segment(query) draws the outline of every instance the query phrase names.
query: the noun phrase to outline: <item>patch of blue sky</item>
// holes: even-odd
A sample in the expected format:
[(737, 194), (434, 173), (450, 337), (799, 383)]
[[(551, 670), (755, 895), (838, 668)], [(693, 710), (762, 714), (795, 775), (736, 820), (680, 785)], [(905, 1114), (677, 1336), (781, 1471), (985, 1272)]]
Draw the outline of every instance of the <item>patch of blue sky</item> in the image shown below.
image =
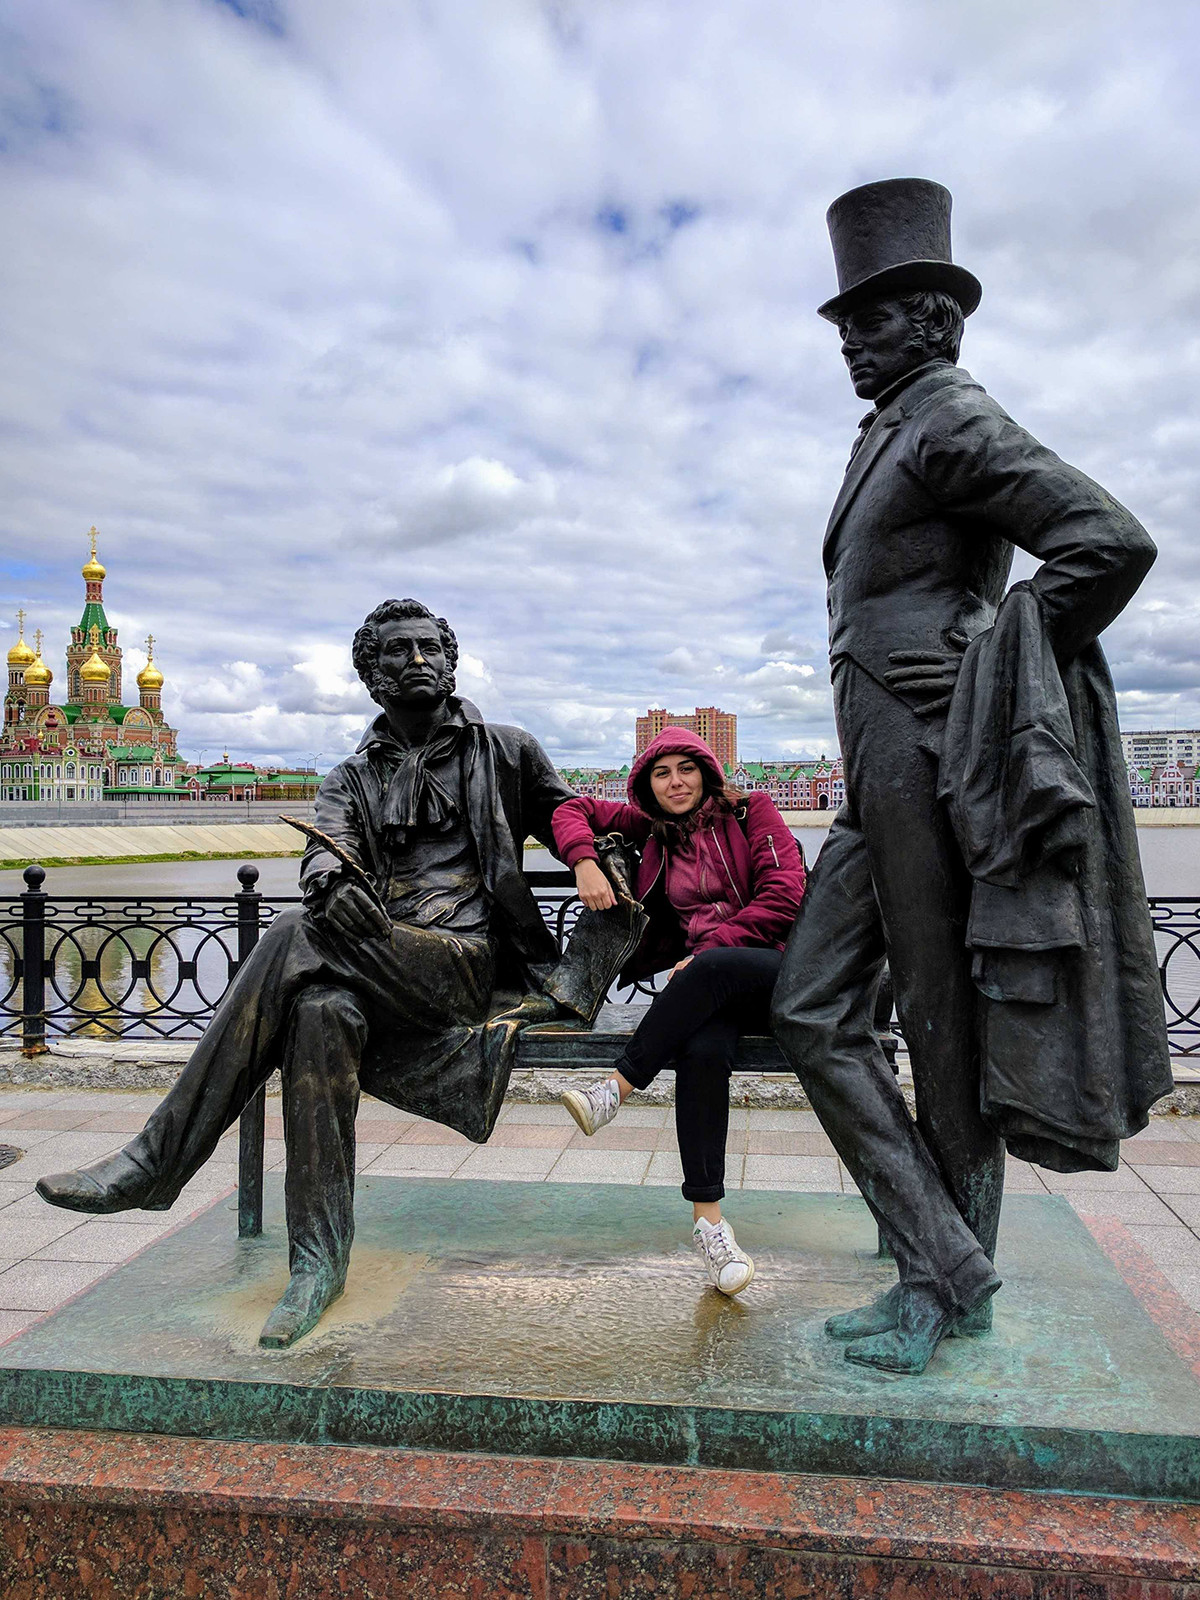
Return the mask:
[(282, 37), (285, 31), (283, 23), (283, 7), (278, 0), (212, 0), (215, 4), (232, 12), (240, 18), (256, 25), (269, 33)]
[(667, 356), (666, 348), (661, 341), (651, 340), (642, 344), (635, 353), (634, 370), (636, 376), (641, 376), (653, 370), (660, 370), (666, 364)]
[[(20, 583), (27, 580), (38, 578), (50, 570), (50, 564), (6, 557), (0, 564), (0, 580)], [(0, 541), (5, 536), (0, 533)]]
[(628, 212), (622, 208), (615, 205), (607, 205), (600, 208), (595, 215), (595, 224), (600, 231), (622, 236), (629, 232), (630, 220)]
[(56, 87), (30, 79), (22, 87), (22, 92), (8, 93), (0, 107), (0, 151), (12, 153), (35, 144), (45, 137), (63, 138), (74, 131), (76, 121), (68, 97)]
[(698, 204), (680, 199), (666, 202), (660, 209), (659, 214), (672, 231), (677, 231), (694, 221), (701, 215), (702, 209)]

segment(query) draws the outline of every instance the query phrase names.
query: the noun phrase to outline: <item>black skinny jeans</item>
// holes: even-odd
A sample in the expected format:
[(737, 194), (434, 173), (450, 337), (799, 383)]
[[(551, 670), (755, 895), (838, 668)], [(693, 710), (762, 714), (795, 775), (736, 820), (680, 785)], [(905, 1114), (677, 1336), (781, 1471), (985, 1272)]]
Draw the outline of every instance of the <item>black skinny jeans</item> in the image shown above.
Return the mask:
[(735, 1062), (739, 1034), (749, 1031), (769, 1031), (770, 1000), (782, 960), (782, 952), (760, 948), (718, 948), (700, 952), (656, 996), (615, 1068), (633, 1085), (642, 1090), (673, 1060), (676, 1072), (675, 1117), (683, 1173), (682, 1196), (694, 1202), (713, 1202), (723, 1198), (729, 1107), (729, 1081)]

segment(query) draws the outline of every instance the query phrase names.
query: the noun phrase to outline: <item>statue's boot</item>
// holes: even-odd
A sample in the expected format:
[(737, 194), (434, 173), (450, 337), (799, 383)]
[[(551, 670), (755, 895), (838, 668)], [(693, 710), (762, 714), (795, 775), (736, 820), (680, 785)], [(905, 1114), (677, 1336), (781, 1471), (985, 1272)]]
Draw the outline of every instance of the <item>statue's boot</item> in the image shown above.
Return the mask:
[(910, 1286), (902, 1289), (899, 1321), (893, 1329), (872, 1336), (860, 1338), (846, 1345), (844, 1352), (845, 1359), (854, 1363), (903, 1375), (921, 1375), (943, 1339), (947, 1337), (959, 1319), (975, 1312), (1001, 1287), (1001, 1280), (988, 1262), (988, 1271), (966, 1297), (966, 1304), (959, 1310), (951, 1310), (926, 1286)]
[(972, 1310), (959, 1316), (950, 1330), (949, 1337), (979, 1337), (992, 1332), (994, 1302), (991, 1295)]
[(293, 1272), (287, 1289), (265, 1322), (259, 1338), (260, 1346), (273, 1349), (287, 1348), (317, 1325), (324, 1312), (344, 1291), (344, 1275), (339, 1276), (331, 1270)]
[(851, 1340), (889, 1331), (897, 1326), (900, 1313), (900, 1284), (896, 1283), (867, 1304), (828, 1318), (824, 1325), (826, 1334), (837, 1340)]
[(37, 1193), (50, 1204), (66, 1209), (92, 1214), (105, 1214), (131, 1209), (168, 1210), (174, 1197), (155, 1199), (156, 1179), (124, 1149), (85, 1168), (43, 1176), (36, 1184)]
[[(825, 1333), (836, 1340), (851, 1340), (889, 1331), (898, 1325), (900, 1310), (900, 1287), (897, 1283), (867, 1304), (844, 1313), (836, 1314), (825, 1320)], [(950, 1328), (946, 1337), (981, 1337), (991, 1332), (993, 1324), (993, 1301), (990, 1296), (971, 1311), (960, 1315)]]

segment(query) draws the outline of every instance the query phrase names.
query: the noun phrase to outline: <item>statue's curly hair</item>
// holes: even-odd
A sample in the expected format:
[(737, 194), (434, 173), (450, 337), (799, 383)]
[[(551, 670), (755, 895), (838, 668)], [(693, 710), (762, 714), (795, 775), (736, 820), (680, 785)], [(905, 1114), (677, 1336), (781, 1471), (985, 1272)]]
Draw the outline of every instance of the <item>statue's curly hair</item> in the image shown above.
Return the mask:
[(366, 618), (355, 634), (352, 647), (352, 658), (355, 669), (373, 699), (379, 702), (377, 675), (379, 648), (379, 627), (389, 622), (418, 617), (427, 617), (436, 625), (447, 661), (447, 669), (439, 681), (439, 690), (446, 695), (455, 693), (455, 671), (459, 654), (456, 636), (445, 619), (437, 617), (425, 606), (413, 598), (403, 600), (389, 599), (377, 606)]

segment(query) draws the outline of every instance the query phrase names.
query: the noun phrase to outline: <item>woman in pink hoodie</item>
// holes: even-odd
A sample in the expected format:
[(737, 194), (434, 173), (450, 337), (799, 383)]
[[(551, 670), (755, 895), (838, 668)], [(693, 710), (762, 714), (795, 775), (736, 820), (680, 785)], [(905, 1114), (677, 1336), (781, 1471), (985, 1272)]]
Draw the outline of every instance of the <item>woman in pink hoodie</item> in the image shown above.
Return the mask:
[(676, 1123), (684, 1180), (681, 1193), (693, 1203), (695, 1244), (705, 1259), (711, 1283), (732, 1296), (749, 1286), (755, 1268), (721, 1214), (729, 1103), (728, 1087), (740, 1032), (767, 1029), (769, 1005), (785, 942), (804, 894), (805, 872), (800, 850), (773, 802), (763, 793), (742, 794), (728, 785), (716, 757), (703, 740), (682, 728), (668, 728), (637, 758), (630, 773), (627, 804), (576, 797), (557, 808), (552, 821), (560, 858), (574, 870), (580, 899), (592, 910), (603, 911), (617, 902), (598, 861), (594, 840), (597, 833), (619, 832), (642, 849), (635, 891), (650, 917), (649, 928), (622, 976), (626, 981), (671, 968), (669, 985), (655, 997), (608, 1079), (562, 1096), (563, 1103), (588, 1136), (612, 1120), (633, 1088), (643, 1089), (672, 1061), (676, 1070)]

